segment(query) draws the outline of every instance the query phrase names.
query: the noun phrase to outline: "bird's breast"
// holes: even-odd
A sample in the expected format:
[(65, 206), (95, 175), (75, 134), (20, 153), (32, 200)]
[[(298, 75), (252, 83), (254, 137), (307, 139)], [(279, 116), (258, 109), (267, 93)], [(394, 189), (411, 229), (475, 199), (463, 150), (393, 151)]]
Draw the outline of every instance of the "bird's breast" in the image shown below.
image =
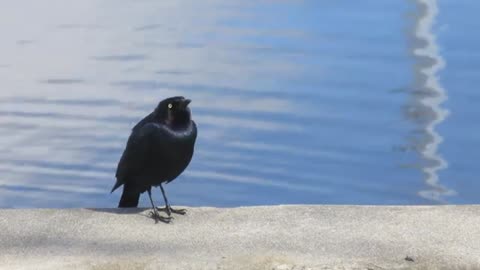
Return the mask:
[(194, 124), (191, 127), (185, 130), (172, 130), (164, 127), (160, 127), (152, 139), (150, 146), (149, 168), (154, 171), (155, 178), (162, 181), (168, 181), (172, 180), (182, 173), (191, 161), (193, 154), (196, 137), (196, 128)]
[(170, 141), (168, 145), (163, 145), (152, 150), (154, 153), (153, 158), (153, 162), (160, 172), (167, 174), (169, 178), (178, 176), (188, 165), (193, 155), (194, 147), (194, 143), (184, 140), (178, 140), (174, 141)]

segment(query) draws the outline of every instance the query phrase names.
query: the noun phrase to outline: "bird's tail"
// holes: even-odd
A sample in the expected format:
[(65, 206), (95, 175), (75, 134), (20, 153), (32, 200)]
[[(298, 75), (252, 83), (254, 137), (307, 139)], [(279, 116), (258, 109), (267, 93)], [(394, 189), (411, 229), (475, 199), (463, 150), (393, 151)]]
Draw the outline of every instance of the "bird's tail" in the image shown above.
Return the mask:
[(130, 188), (128, 184), (124, 184), (123, 192), (118, 206), (120, 208), (133, 207), (137, 207), (139, 202), (140, 193), (137, 191)]

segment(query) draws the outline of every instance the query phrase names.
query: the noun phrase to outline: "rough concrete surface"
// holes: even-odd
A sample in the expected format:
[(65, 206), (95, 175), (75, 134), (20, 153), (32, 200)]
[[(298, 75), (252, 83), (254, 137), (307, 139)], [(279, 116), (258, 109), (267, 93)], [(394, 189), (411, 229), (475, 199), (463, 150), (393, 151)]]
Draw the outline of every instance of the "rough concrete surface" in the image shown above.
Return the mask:
[(160, 223), (156, 224), (148, 217), (149, 209), (8, 209), (0, 210), (0, 269), (215, 269), (276, 270), (328, 269), (480, 269), (480, 206), (338, 206), (292, 205), (280, 206), (225, 208), (188, 208), (187, 216), (178, 216), (169, 224)]

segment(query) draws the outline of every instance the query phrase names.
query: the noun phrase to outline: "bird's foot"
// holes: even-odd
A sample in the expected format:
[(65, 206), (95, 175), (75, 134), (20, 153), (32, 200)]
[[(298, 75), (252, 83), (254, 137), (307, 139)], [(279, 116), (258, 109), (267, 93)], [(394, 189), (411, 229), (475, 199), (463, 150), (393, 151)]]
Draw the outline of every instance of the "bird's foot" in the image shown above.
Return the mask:
[(161, 216), (156, 209), (150, 212), (150, 217), (154, 219), (156, 224), (157, 223), (160, 221), (164, 223), (170, 223), (170, 222), (172, 218), (170, 216), (166, 217)]
[(162, 208), (157, 207), (157, 210), (160, 211), (166, 212), (169, 217), (170, 217), (172, 213), (181, 215), (185, 215), (187, 211), (185, 210), (187, 209), (175, 209), (168, 205)]

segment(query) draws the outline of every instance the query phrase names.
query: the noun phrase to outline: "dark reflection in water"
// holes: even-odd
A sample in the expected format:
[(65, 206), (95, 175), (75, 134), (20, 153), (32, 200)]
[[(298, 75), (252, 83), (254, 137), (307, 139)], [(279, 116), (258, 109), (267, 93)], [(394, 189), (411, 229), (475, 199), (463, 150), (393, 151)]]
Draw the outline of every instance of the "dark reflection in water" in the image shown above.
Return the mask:
[(34, 42), (33, 40), (18, 40), (17, 43), (19, 45), (26, 45), (30, 44)]
[(62, 79), (49, 79), (42, 81), (42, 82), (50, 84), (73, 84), (82, 83), (86, 82), (82, 79), (72, 78), (66, 78)]
[(124, 55), (116, 55), (98, 56), (94, 57), (95, 60), (104, 61), (139, 61), (147, 59), (147, 57), (146, 55), (138, 54), (126, 54)]
[(147, 24), (149, 25), (145, 25), (138, 27), (134, 28), (135, 31), (143, 31), (152, 30), (162, 27), (162, 24)]
[[(465, 135), (476, 119), (467, 117), (479, 112), (462, 97), (476, 95), (464, 85), (477, 79), (461, 52), (440, 54), (439, 47), (443, 44), (471, 52), (475, 51), (480, 40), (470, 35), (436, 37), (439, 31), (434, 25), (468, 28), (462, 21), (476, 15), (472, 8), (456, 7), (466, 12), (443, 14), (449, 11), (434, 0), (365, 2), (345, 1), (124, 1), (99, 1), (55, 2), (55, 13), (49, 0), (32, 3), (27, 11), (21, 3), (12, 2), (0, 10), (2, 38), (0, 68), (0, 207), (114, 207), (120, 193), (108, 194), (114, 180), (115, 168), (132, 126), (152, 109), (161, 98), (181, 94), (192, 99), (192, 111), (199, 128), (197, 149), (190, 167), (179, 179), (166, 187), (173, 204), (224, 206), (299, 203), (399, 204), (421, 204), (449, 202), (479, 202), (467, 192), (480, 185), (469, 180), (476, 173), (472, 162), (479, 137)], [(455, 152), (456, 146), (466, 150), (460, 155)], [(472, 62), (480, 62), (479, 56), (471, 55)], [(407, 103), (407, 119), (401, 114)], [(412, 18), (404, 15), (411, 12), (415, 14), (412, 27)], [(447, 108), (452, 112), (447, 119)]]

